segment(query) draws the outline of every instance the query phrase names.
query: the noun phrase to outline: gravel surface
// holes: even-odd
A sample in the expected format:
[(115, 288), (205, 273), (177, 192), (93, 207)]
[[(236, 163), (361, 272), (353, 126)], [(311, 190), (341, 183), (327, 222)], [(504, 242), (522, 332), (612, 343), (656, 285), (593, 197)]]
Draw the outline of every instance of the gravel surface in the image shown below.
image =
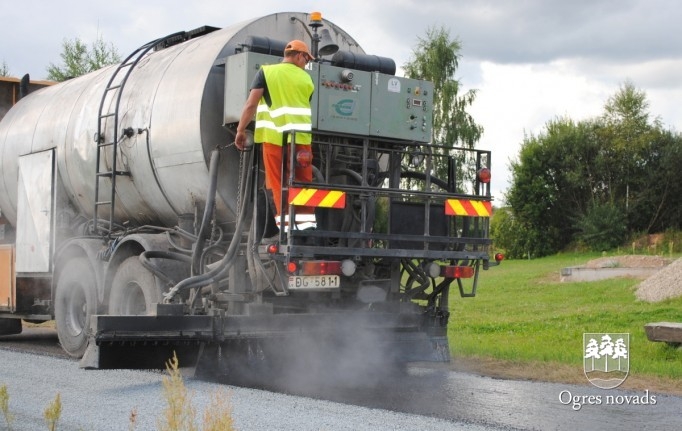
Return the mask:
[[(74, 361), (63, 359), (4, 350), (0, 350), (0, 361), (3, 365), (0, 375), (0, 386), (6, 384), (9, 396), (9, 410), (15, 416), (12, 431), (47, 429), (42, 413), (59, 392), (62, 404), (62, 412), (57, 430), (155, 430), (160, 413), (166, 406), (163, 395), (162, 380), (165, 374), (159, 371), (115, 370), (80, 370)], [(223, 391), (229, 397), (237, 430), (420, 430), (449, 431), (460, 430), (481, 431), (493, 428), (377, 409), (372, 409), (270, 392), (185, 379), (185, 383), (191, 394), (200, 420), (212, 394)], [(133, 409), (136, 413), (136, 425), (131, 429), (130, 416)], [(0, 416), (0, 424), (4, 425), (4, 417)]]
[(590, 260), (584, 267), (589, 268), (661, 268), (661, 269), (641, 282), (637, 287), (636, 293), (636, 297), (641, 300), (649, 302), (657, 302), (676, 297), (682, 296), (682, 259), (673, 260), (658, 256), (638, 255), (626, 255), (622, 256), (611, 256)]
[(624, 255), (620, 256), (610, 256), (591, 260), (584, 266), (588, 268), (615, 268), (619, 267), (634, 268), (661, 268), (671, 263), (671, 259), (664, 258), (659, 256), (639, 255)]
[(678, 259), (673, 262), (640, 283), (637, 288), (636, 293), (636, 297), (641, 300), (649, 302), (658, 302), (667, 299), (682, 296), (682, 259)]

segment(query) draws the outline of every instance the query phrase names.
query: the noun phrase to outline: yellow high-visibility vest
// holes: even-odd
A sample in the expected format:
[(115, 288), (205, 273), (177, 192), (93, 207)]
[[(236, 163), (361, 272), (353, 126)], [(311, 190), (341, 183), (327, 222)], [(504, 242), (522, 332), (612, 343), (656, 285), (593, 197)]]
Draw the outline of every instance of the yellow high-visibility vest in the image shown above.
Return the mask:
[[(256, 143), (266, 142), (281, 146), (283, 142), (283, 133), (296, 130), (296, 144), (310, 144), (312, 139), (311, 133), (311, 122), (312, 114), (310, 104), (310, 99), (314, 90), (314, 85), (310, 76), (302, 69), (291, 63), (279, 63), (279, 64), (263, 66), (264, 73), (271, 102), (269, 107), (262, 97), (257, 108), (254, 139)], [(290, 134), (287, 142), (292, 142)]]

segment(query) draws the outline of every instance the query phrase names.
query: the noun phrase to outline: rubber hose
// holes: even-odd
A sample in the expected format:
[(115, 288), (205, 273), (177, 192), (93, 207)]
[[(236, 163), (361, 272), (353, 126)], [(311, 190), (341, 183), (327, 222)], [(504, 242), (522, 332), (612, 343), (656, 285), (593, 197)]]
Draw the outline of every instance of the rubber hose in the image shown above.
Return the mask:
[(191, 257), (184, 254), (174, 252), (157, 250), (149, 250), (140, 254), (139, 258), (142, 265), (165, 283), (169, 285), (174, 285), (176, 282), (166, 275), (164, 272), (151, 262), (151, 259), (158, 258), (175, 260), (187, 263), (191, 263)]
[[(226, 254), (221, 260), (219, 265), (208, 272), (203, 274), (190, 277), (176, 284), (168, 293), (165, 297), (168, 302), (180, 291), (193, 288), (201, 287), (219, 280), (224, 274), (230, 268), (239, 245), (241, 241), (243, 221), (246, 213), (246, 205), (243, 205), (238, 216), (234, 235), (229, 246)], [(241, 180), (243, 189), (240, 196), (248, 196), (248, 191), (250, 187), (253, 157), (254, 152), (248, 152), (249, 156), (245, 169), (242, 170), (242, 176)]]
[(218, 150), (213, 150), (211, 153), (209, 168), (209, 174), (210, 180), (204, 212), (200, 228), (192, 257), (191, 274), (196, 275), (201, 272), (201, 256), (203, 252), (203, 248), (205, 243), (205, 238), (211, 219), (215, 202), (215, 197), (217, 188), (218, 172), (220, 154)]

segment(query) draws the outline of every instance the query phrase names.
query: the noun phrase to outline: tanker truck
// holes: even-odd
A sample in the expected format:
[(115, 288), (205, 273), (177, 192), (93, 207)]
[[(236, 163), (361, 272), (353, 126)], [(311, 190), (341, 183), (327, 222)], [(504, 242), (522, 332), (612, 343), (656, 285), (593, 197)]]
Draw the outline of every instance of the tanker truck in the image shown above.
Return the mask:
[[(502, 255), (491, 256), (489, 230), (491, 207), (489, 151), (432, 144), (433, 83), (397, 76), (393, 59), (366, 53), (351, 35), (317, 13), (275, 13), (224, 28), (206, 26), (156, 39), (138, 48), (121, 63), (32, 92), (10, 109), (0, 123), (0, 205), (4, 234), (0, 243), (0, 331), (4, 334), (21, 332), (23, 321), (40, 322), (54, 320), (60, 346), (84, 368), (162, 367), (172, 354), (229, 374), (240, 365), (273, 359), (278, 364), (301, 359), (302, 346), (333, 346), (335, 353), (318, 352), (333, 359), (363, 339), (363, 358), (377, 350), (390, 362), (449, 361), (448, 328), (451, 292), (457, 289), (462, 297), (475, 296), (480, 272), (500, 263)], [(257, 144), (242, 153), (233, 144), (236, 128), (253, 77), (261, 66), (281, 61), (286, 42), (304, 39), (317, 59), (305, 66), (316, 87), (312, 101), (312, 183), (300, 183), (290, 174), (283, 175), (282, 214), (274, 218)], [(311, 163), (291, 146), (283, 146), (284, 164)], [(264, 231), (274, 223), (279, 232), (276, 241), (263, 243)]]

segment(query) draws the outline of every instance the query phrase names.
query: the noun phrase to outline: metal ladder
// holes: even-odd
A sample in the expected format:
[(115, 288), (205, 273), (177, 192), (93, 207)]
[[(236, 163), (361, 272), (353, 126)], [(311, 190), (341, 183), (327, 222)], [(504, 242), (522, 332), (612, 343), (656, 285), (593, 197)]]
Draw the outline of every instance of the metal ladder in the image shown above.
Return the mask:
[[(93, 222), (91, 233), (109, 237), (113, 231), (115, 208), (116, 180), (117, 176), (130, 176), (130, 172), (117, 170), (118, 144), (123, 138), (119, 134), (129, 138), (134, 134), (132, 127), (119, 132), (119, 109), (123, 89), (131, 73), (142, 57), (155, 48), (164, 48), (171, 45), (167, 43), (185, 40), (186, 31), (181, 31), (150, 42), (142, 46), (129, 55), (117, 68), (109, 79), (101, 100), (98, 112), (98, 127), (95, 141), (97, 145), (96, 158), (96, 172)], [(109, 207), (109, 213), (108, 228), (100, 227), (100, 219), (99, 210), (104, 207)], [(108, 119), (113, 119), (113, 135), (107, 138), (104, 133)], [(107, 193), (101, 191), (101, 181), (106, 178), (110, 180), (110, 187), (108, 191), (108, 196), (100, 196)], [(107, 167), (103, 157), (110, 156), (111, 170)], [(113, 110), (110, 109), (113, 101)]]

